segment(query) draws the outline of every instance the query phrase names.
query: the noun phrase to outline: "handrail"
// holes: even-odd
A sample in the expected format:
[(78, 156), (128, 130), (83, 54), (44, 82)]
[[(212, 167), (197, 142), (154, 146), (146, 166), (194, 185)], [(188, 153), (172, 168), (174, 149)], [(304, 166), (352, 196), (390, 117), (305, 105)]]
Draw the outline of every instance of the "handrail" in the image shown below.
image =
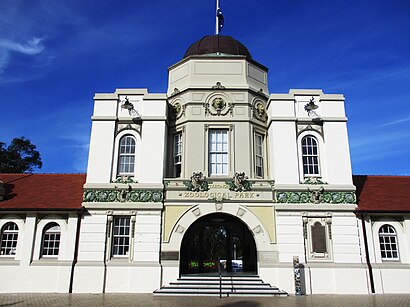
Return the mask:
[(219, 297), (222, 298), (222, 277), (220, 264), (220, 260), (218, 257), (218, 264), (219, 280)]

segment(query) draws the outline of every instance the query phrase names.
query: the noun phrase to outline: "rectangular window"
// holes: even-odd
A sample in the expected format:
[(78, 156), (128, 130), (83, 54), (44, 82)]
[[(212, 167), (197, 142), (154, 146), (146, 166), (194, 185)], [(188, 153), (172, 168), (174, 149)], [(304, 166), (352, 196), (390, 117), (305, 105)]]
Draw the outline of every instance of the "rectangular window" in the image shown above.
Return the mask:
[(213, 129), (209, 131), (209, 176), (216, 175), (228, 175), (228, 130), (219, 130)]
[(128, 256), (129, 252), (130, 242), (130, 217), (115, 217), (113, 225), (112, 246), (112, 256), (117, 256), (119, 257), (124, 256)]
[(179, 134), (174, 135), (174, 149), (173, 153), (174, 157), (174, 171), (175, 177), (179, 177), (181, 176), (182, 156), (182, 135), (181, 133), (177, 133)]
[(255, 134), (255, 168), (256, 176), (259, 177), (263, 177), (263, 167), (264, 169), (263, 162), (263, 136), (259, 134)]

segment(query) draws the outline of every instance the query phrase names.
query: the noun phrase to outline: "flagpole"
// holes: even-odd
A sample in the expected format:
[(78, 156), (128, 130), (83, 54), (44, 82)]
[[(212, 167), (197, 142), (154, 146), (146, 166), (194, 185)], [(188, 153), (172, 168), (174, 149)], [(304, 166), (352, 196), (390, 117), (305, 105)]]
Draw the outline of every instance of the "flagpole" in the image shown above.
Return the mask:
[(218, 35), (219, 35), (219, 30), (218, 15), (219, 4), (219, 0), (216, 0), (216, 4), (215, 19), (216, 17), (215, 22), (215, 34)]

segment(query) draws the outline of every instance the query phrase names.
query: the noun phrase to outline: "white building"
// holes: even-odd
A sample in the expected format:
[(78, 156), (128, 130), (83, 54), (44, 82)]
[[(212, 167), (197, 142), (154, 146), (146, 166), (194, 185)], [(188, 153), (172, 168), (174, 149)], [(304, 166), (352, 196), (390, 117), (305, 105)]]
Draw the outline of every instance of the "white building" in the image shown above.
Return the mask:
[[(44, 197), (44, 192), (17, 208), (12, 206), (25, 194), (23, 186), (17, 196), (12, 197), (14, 177), (0, 176), (4, 183), (4, 200), (0, 202), (1, 252), (0, 275), (8, 274), (13, 281), (1, 279), (0, 288), (2, 292), (151, 292), (162, 287), (164, 293), (171, 288), (165, 287), (182, 276), (213, 276), (220, 270), (224, 276), (259, 276), (263, 281), (290, 293), (295, 291), (294, 258), (300, 262), (302, 292), (307, 294), (326, 293), (377, 293), (410, 292), (410, 287), (394, 274), (409, 272), (409, 204), (399, 197), (401, 211), (390, 212), (387, 204), (380, 204), (380, 197), (366, 196), (367, 184), (361, 185), (359, 196), (367, 205), (357, 212), (356, 191), (352, 178), (343, 94), (326, 94), (321, 90), (291, 90), (286, 94), (271, 94), (268, 89), (268, 69), (253, 59), (245, 46), (229, 36), (206, 36), (189, 47), (183, 59), (169, 68), (169, 81), (167, 94), (149, 93), (147, 89), (118, 89), (113, 93), (95, 95), (88, 167), (82, 203), (65, 198), (61, 208), (55, 205), (59, 194), (70, 194), (73, 190), (62, 184), (55, 198), (40, 206), (34, 204)], [(403, 177), (400, 184), (408, 191), (410, 178)], [(35, 190), (49, 188), (47, 183)], [(27, 190), (34, 189), (29, 183)]]

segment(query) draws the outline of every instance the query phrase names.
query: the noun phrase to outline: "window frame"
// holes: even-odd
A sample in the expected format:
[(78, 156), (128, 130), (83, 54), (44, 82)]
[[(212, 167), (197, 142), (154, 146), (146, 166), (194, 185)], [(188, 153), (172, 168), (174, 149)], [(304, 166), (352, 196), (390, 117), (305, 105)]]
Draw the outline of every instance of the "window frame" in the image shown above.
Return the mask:
[[(130, 175), (134, 176), (133, 175), (135, 174), (136, 158), (136, 152), (137, 144), (136, 139), (133, 135), (129, 134), (125, 134), (119, 139), (118, 146), (117, 170), (117, 176)], [(132, 158), (133, 162), (132, 163), (122, 164), (121, 162), (123, 158)], [(127, 165), (129, 169), (131, 164), (132, 166), (132, 170), (128, 171), (122, 171), (121, 169), (121, 165)], [(133, 144), (127, 144), (129, 143), (122, 144), (122, 143), (124, 139), (126, 143), (127, 138), (133, 141)], [(132, 152), (127, 152), (127, 147), (132, 147), (130, 148), (134, 151)], [(125, 152), (123, 153), (121, 152), (123, 147), (125, 147)]]
[[(378, 240), (381, 260), (384, 262), (395, 262), (400, 261), (400, 253), (399, 248), (398, 235), (396, 230), (395, 227), (390, 224), (386, 223), (379, 227), (377, 232), (378, 236)], [(396, 253), (398, 255), (395, 257), (386, 257), (386, 254), (383, 258), (383, 253)], [(390, 248), (393, 243), (397, 247), (394, 250), (393, 248), (387, 249), (388, 248), (382, 249), (382, 246), (390, 245)], [(384, 226), (385, 227), (393, 231), (394, 232), (385, 232), (381, 233), (381, 232)], [(395, 241), (396, 242), (392, 243), (390, 241), (393, 237)], [(389, 242), (384, 241), (387, 238), (389, 238)], [(383, 237), (383, 241), (382, 243), (382, 239)]]
[[(42, 241), (41, 242), (40, 257), (43, 258), (58, 258), (60, 253), (61, 239), (62, 233), (61, 226), (56, 222), (52, 221), (48, 223), (43, 227)], [(49, 248), (45, 249), (45, 243), (47, 242), (51, 242), (53, 243), (51, 248)], [(45, 250), (50, 250), (54, 251), (57, 250), (57, 251), (56, 255), (54, 252), (51, 254), (45, 253)], [(53, 235), (58, 237), (58, 239), (53, 238), (53, 240), (51, 240), (51, 236), (54, 236)], [(58, 227), (58, 230), (53, 229), (51, 228), (56, 228), (54, 227)], [(50, 237), (46, 241), (46, 236)]]
[[(230, 140), (230, 136), (229, 129), (224, 127), (213, 127), (208, 129), (208, 148), (207, 153), (208, 161), (208, 172), (209, 176), (215, 177), (220, 176), (229, 176), (230, 172), (230, 144), (231, 144)], [(221, 141), (222, 148), (221, 150), (213, 150), (212, 141), (214, 141), (211, 134), (221, 132), (222, 138), (222, 143)], [(212, 172), (212, 165), (219, 165), (219, 163), (222, 167), (222, 172)], [(215, 147), (218, 147), (218, 139), (216, 134)], [(224, 134), (226, 141), (226, 150), (223, 149), (224, 147)], [(222, 158), (220, 162), (218, 160), (218, 156), (216, 155), (221, 155)], [(213, 162), (212, 156), (215, 157), (216, 162)], [(226, 166), (226, 172), (223, 171), (224, 166)], [(224, 156), (226, 157), (226, 161), (224, 163)]]
[[(307, 135), (302, 136), (300, 140), (300, 146), (301, 166), (302, 170), (303, 178), (314, 177), (321, 177), (320, 156), (319, 140), (314, 135), (310, 134), (305, 134)], [(308, 139), (308, 138), (315, 142), (315, 147), (312, 147), (312, 144), (310, 144), (304, 145), (304, 141)], [(313, 164), (313, 168), (317, 167), (317, 171), (310, 172), (310, 171), (306, 172), (305, 170), (305, 166), (307, 166), (309, 171), (309, 166), (312, 166)], [(304, 151), (305, 146), (311, 146), (308, 148), (312, 148), (313, 153), (309, 153), (309, 152), (305, 154)], [(305, 158), (306, 156), (307, 160), (313, 159), (311, 160), (316, 160), (315, 163), (305, 163)], [(316, 153), (313, 152), (316, 151)]]
[(180, 178), (182, 175), (182, 169), (183, 149), (183, 145), (182, 132), (176, 132), (173, 136), (173, 140), (172, 144), (173, 148), (173, 158), (172, 156), (173, 162), (173, 174), (175, 178)]
[[(5, 258), (15, 258), (17, 254), (18, 241), (19, 237), (20, 228), (18, 224), (14, 221), (8, 221), (2, 225), (0, 229), (1, 229), (0, 236), (0, 257)], [(12, 242), (11, 248), (10, 250), (14, 249), (14, 253), (12, 254), (2, 254), (3, 246), (4, 241), (5, 242)], [(13, 240), (5, 240), (4, 235), (5, 233), (13, 236)], [(10, 230), (5, 228), (10, 225), (14, 225), (15, 229)], [(3, 248), (7, 249), (7, 245)]]
[[(262, 133), (258, 132), (254, 132), (254, 161), (255, 169), (254, 167), (255, 177), (260, 178), (264, 178), (265, 172), (265, 158), (264, 160), (265, 154), (265, 137)], [(258, 165), (258, 157), (261, 162), (261, 165)], [(258, 168), (260, 168), (261, 174), (258, 174)], [(258, 153), (258, 147), (260, 147), (260, 153)], [(258, 144), (258, 139), (260, 139), (260, 144)]]
[[(110, 255), (112, 259), (114, 258), (115, 259), (128, 258), (131, 256), (132, 252), (132, 242), (134, 227), (134, 223), (132, 219), (132, 217), (123, 215), (112, 216), (112, 224), (110, 228), (111, 236), (110, 245)], [(116, 234), (115, 232), (116, 226), (117, 228), (116, 221), (122, 220), (120, 219), (128, 220), (128, 225), (125, 226), (128, 228), (128, 234)], [(115, 242), (117, 237), (119, 239), (123, 238), (128, 239), (128, 243), (127, 245), (121, 244), (123, 245), (117, 244)], [(129, 248), (123, 253), (116, 253), (115, 251), (116, 247), (123, 247), (126, 246)], [(125, 225), (118, 225), (120, 227)]]

